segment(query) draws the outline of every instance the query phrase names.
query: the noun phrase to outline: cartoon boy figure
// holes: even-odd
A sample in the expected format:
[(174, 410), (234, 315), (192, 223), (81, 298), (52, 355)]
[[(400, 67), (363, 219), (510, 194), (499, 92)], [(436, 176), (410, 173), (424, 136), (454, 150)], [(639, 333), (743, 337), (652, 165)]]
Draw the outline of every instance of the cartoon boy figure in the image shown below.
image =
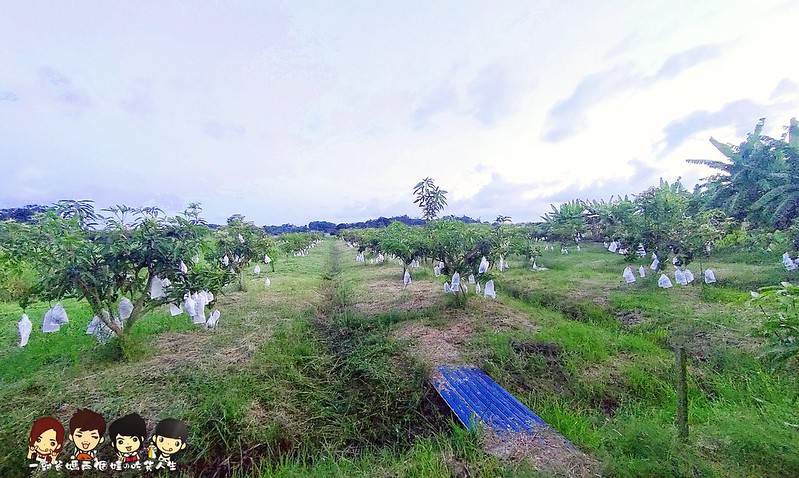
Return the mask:
[(171, 461), (172, 455), (186, 448), (186, 444), (188, 436), (187, 426), (184, 422), (171, 418), (167, 418), (162, 420), (157, 424), (151, 440), (155, 449), (157, 457), (161, 461)]
[(144, 419), (137, 414), (133, 413), (122, 417), (111, 423), (109, 427), (109, 437), (112, 446), (117, 454), (119, 460), (126, 463), (138, 462), (140, 453), (144, 444), (146, 435), (146, 425)]
[(106, 428), (106, 423), (103, 417), (95, 412), (87, 409), (79, 409), (72, 417), (69, 422), (70, 432), (69, 439), (75, 444), (76, 452), (70, 459), (81, 461), (93, 461), (96, 455), (94, 451), (104, 440), (104, 435)]
[(29, 439), (29, 449), (27, 457), (30, 460), (34, 459), (43, 463), (53, 463), (62, 449), (65, 432), (63, 425), (56, 419), (52, 417), (41, 417), (35, 421), (30, 432)]

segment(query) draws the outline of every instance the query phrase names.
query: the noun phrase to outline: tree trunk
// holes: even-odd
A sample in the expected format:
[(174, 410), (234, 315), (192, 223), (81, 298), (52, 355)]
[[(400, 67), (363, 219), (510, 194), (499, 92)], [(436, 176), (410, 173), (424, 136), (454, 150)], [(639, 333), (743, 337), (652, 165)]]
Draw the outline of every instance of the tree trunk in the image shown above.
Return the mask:
[(99, 312), (98, 318), (110, 329), (118, 336), (121, 337), (124, 333), (124, 329), (118, 326), (111, 316), (108, 310), (104, 309)]
[(698, 263), (699, 261), (700, 268), (699, 272), (700, 274), (701, 282), (703, 290), (705, 286), (704, 275), (703, 266), (701, 258), (699, 258)]

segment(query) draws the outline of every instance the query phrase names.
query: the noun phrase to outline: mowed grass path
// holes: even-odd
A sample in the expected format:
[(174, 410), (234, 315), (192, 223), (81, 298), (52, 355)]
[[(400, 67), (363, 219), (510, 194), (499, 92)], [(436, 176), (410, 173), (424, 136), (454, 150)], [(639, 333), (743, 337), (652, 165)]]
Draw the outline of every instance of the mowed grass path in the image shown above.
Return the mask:
[[(427, 382), (431, 366), (442, 361), (477, 364), (581, 448), (602, 461), (607, 476), (799, 476), (799, 447), (794, 378), (767, 370), (754, 358), (762, 344), (750, 334), (760, 317), (744, 303), (757, 277), (764, 277), (763, 285), (783, 278), (777, 265), (710, 262), (721, 282), (714, 287), (695, 286), (664, 291), (655, 286), (653, 277), (629, 287), (620, 282), (624, 261), (593, 244), (568, 256), (548, 252), (541, 261), (551, 270), (539, 272), (523, 269), (519, 258), (510, 258), (515, 266), (497, 278), (498, 302), (472, 297), (462, 306), (439, 290), (446, 277), (434, 278), (428, 265), (412, 271), (414, 282), (405, 290), (398, 264), (356, 264), (354, 251), (329, 238), (306, 257), (280, 258), (275, 272), (248, 277), (248, 292), (226, 292), (218, 302), (222, 315), (218, 331), (196, 329), (185, 315), (173, 318), (162, 310), (139, 321), (123, 357), (114, 346), (98, 347), (83, 333), (91, 315), (83, 303), (64, 302), (71, 321), (56, 334), (41, 334), (41, 319), (47, 303), (28, 309), (35, 328), (27, 349), (15, 346), (19, 308), (0, 304), (0, 446), (0, 476), (24, 476), (24, 441), (34, 418), (51, 414), (65, 423), (76, 407), (92, 408), (110, 419), (135, 411), (145, 417), (150, 429), (159, 419), (170, 416), (185, 420), (190, 426), (190, 445), (182, 459), (184, 475), (299, 476), (541, 476), (529, 462), (500, 460), (483, 452), (478, 438), (454, 424)], [(690, 353), (691, 438), (686, 445), (675, 441), (672, 348), (683, 343)], [(263, 286), (264, 275), (271, 278), (271, 287)]]
[[(503, 301), (529, 313), (541, 330), (525, 335), (487, 332), (471, 344), (476, 361), (562, 433), (605, 462), (605, 474), (616, 476), (799, 476), (799, 415), (796, 404), (796, 376), (788, 372), (774, 373), (756, 359), (764, 344), (753, 334), (763, 315), (748, 305), (749, 289), (791, 278), (780, 267), (778, 256), (772, 264), (742, 264), (709, 260), (704, 265), (715, 270), (720, 283), (706, 286), (700, 283), (666, 290), (656, 287), (657, 276), (648, 276), (628, 286), (620, 277), (626, 264), (621, 256), (604, 251), (600, 245), (591, 244), (564, 257), (558, 252), (548, 252), (541, 261), (549, 270), (535, 273), (518, 266), (503, 274), (497, 285)], [(674, 348), (683, 344), (689, 353), (690, 441), (684, 444), (675, 440)], [(701, 282), (698, 262), (689, 266)], [(641, 261), (650, 273), (648, 259)]]
[[(50, 414), (65, 424), (76, 409), (86, 407), (101, 413), (109, 421), (128, 413), (141, 413), (151, 431), (158, 420), (169, 416), (187, 421), (190, 430), (189, 447), (180, 459), (183, 476), (445, 476), (452, 470), (467, 470), (485, 476), (499, 476), (522, 467), (504, 465), (481, 451), (476, 437), (451, 424), (426, 381), (426, 369), (389, 336), (395, 322), (419, 316), (394, 313), (395, 302), (373, 303), (372, 283), (394, 281), (399, 272), (396, 265), (354, 268), (342, 243), (331, 238), (304, 257), (280, 258), (275, 273), (248, 276), (246, 293), (228, 291), (218, 296), (222, 316), (217, 330), (209, 331), (193, 326), (186, 314), (173, 318), (161, 310), (139, 321), (123, 353), (114, 343), (100, 347), (84, 332), (91, 315), (85, 304), (70, 300), (63, 302), (71, 320), (56, 334), (41, 334), (42, 314), (51, 304), (39, 304), (27, 310), (35, 327), (28, 348), (16, 347), (16, 323), (22, 311), (7, 303), (0, 310), (0, 400), (4, 404), (0, 418), (0, 477), (26, 476), (25, 441), (33, 419)], [(111, 459), (110, 448), (102, 447), (100, 458)], [(271, 286), (262, 285), (264, 276), (271, 277)], [(402, 291), (401, 280), (393, 290)]]
[[(144, 417), (150, 431), (158, 420), (167, 417), (183, 419), (190, 425), (192, 444), (187, 453), (194, 458), (208, 456), (216, 445), (231, 446), (230, 440), (246, 439), (247, 433), (239, 427), (262, 420), (244, 415), (258, 412), (248, 387), (248, 372), (259, 349), (279, 328), (315, 314), (319, 306), (319, 287), (326, 258), (323, 251), (314, 249), (309, 257), (279, 259), (275, 272), (249, 277), (247, 293), (227, 291), (219, 295), (216, 306), (222, 313), (218, 329), (210, 331), (193, 325), (186, 314), (172, 318), (165, 309), (154, 312), (136, 323), (124, 358), (117, 345), (96, 346), (93, 337), (84, 334), (92, 314), (86, 305), (70, 299), (63, 302), (71, 321), (55, 334), (41, 333), (42, 317), (49, 304), (38, 304), (28, 309), (34, 327), (28, 346), (22, 350), (16, 346), (16, 323), (22, 311), (16, 306), (3, 304), (0, 309), (0, 400), (3, 405), (0, 415), (0, 477), (24, 475), (25, 440), (34, 419), (50, 414), (65, 424), (76, 408), (88, 407), (105, 416), (108, 422), (127, 413), (139, 413)], [(263, 284), (263, 276), (271, 277), (271, 287)]]

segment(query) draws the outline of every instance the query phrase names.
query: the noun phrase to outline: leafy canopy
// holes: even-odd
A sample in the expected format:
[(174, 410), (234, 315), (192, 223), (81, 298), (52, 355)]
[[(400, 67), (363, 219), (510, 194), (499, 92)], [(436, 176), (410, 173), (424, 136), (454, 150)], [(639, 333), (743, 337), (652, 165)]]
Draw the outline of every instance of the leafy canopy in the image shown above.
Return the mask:
[(418, 204), (422, 211), (424, 219), (429, 220), (434, 220), (447, 204), (446, 197), (447, 191), (441, 189), (434, 184), (434, 179), (427, 177), (414, 186), (413, 192), (416, 197), (414, 203)]

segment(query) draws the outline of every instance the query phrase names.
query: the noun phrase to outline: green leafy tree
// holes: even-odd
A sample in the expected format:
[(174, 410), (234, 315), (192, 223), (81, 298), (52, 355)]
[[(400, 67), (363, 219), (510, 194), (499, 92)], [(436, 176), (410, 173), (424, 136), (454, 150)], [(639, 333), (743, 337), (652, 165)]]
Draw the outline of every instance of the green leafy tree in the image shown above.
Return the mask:
[(609, 229), (612, 222), (612, 215), (611, 208), (613, 204), (613, 197), (608, 202), (603, 199), (599, 200), (584, 201), (583, 205), (585, 209), (583, 216), (586, 224), (586, 228), (594, 240), (607, 240), (611, 235)]
[(244, 221), (244, 215), (233, 215), (228, 220), (227, 225), (216, 231), (217, 245), (218, 243), (217, 254), (218, 260), (236, 276), (238, 290), (244, 290), (243, 271), (254, 261), (261, 260), (272, 248), (271, 240), (266, 234), (264, 230), (258, 227), (252, 222)]
[(679, 249), (682, 253), (682, 259), (686, 265), (695, 259), (699, 259), (700, 275), (704, 269), (702, 260), (710, 256), (717, 242), (731, 232), (735, 222), (721, 209), (711, 209), (702, 211), (690, 217), (685, 220), (685, 231), (680, 240)]
[(681, 259), (685, 265), (692, 259), (682, 251), (681, 248), (689, 231), (690, 224), (687, 220), (687, 212), (690, 201), (690, 195), (678, 180), (671, 184), (661, 179), (659, 186), (650, 188), (635, 197), (635, 204), (640, 216), (641, 223), (640, 241), (647, 249), (654, 250), (661, 258), (661, 265), (672, 249), (678, 254), (682, 253)]
[(444, 263), (443, 274), (452, 275), (457, 271), (464, 279), (469, 273), (477, 274), (482, 256), (493, 257), (495, 253), (495, 246), (492, 227), (482, 224), (467, 224), (451, 218), (446, 218), (429, 222), (425, 227), (431, 242), (430, 249), (433, 259)]
[[(739, 220), (748, 219), (764, 224), (765, 206), (779, 204), (779, 210), (767, 215), (774, 219), (779, 219), (795, 209), (794, 202), (779, 201), (785, 194), (798, 195), (788, 181), (790, 173), (786, 176), (786, 167), (785, 154), (792, 154), (790, 145), (781, 140), (768, 137), (761, 133), (766, 119), (761, 118), (746, 140), (739, 145), (722, 143), (711, 137), (710, 142), (725, 156), (725, 160), (689, 159), (688, 163), (701, 164), (710, 167), (720, 172), (708, 178), (701, 191), (706, 197), (705, 201), (708, 207), (725, 209), (730, 215)], [(765, 194), (781, 186), (784, 188), (762, 200)]]
[(553, 239), (560, 241), (561, 246), (565, 246), (573, 241), (576, 235), (585, 233), (586, 229), (586, 225), (584, 216), (586, 209), (582, 202), (578, 200), (574, 200), (562, 204), (558, 207), (551, 205), (552, 211), (544, 215), (543, 218), (547, 224), (549, 232)]
[(446, 197), (447, 192), (434, 184), (434, 179), (427, 177), (414, 186), (413, 192), (416, 197), (414, 203), (418, 204), (422, 211), (424, 219), (429, 220), (434, 220), (447, 204)]
[(787, 282), (783, 282), (779, 285), (761, 288), (758, 292), (752, 292), (753, 303), (759, 306), (764, 315), (764, 320), (759, 332), (768, 339), (768, 345), (761, 356), (777, 367), (792, 368), (795, 374), (799, 352), (799, 310), (796, 306), (799, 302), (799, 287)]
[(529, 266), (542, 255), (541, 243), (540, 241), (545, 235), (542, 225), (532, 224), (524, 224), (512, 228), (510, 234), (510, 248), (511, 252), (524, 256)]
[(377, 239), (381, 250), (398, 257), (403, 263), (403, 275), (414, 259), (421, 257), (428, 252), (429, 246), (421, 228), (417, 227), (410, 227), (398, 221), (395, 221), (378, 233)]
[(300, 232), (283, 234), (278, 237), (277, 244), (278, 248), (282, 250), (286, 254), (292, 254), (304, 251), (322, 239), (323, 235), (317, 231), (312, 231), (310, 232)]
[(504, 257), (507, 257), (511, 249), (511, 243), (510, 224), (512, 223), (512, 219), (510, 216), (498, 215), (493, 225), (494, 229), (494, 235), (495, 253)]
[(12, 302), (19, 302), (23, 308), (27, 307), (33, 292), (34, 287), (37, 281), (37, 272), (27, 253), (31, 246), (28, 242), (32, 236), (31, 229), (32, 225), (9, 220), (0, 223), (0, 300)]
[[(154, 209), (133, 209), (122, 206), (107, 209), (113, 216), (103, 217), (86, 208), (83, 214), (64, 214), (58, 206), (38, 216), (35, 224), (19, 232), (24, 234), (13, 246), (12, 256), (26, 258), (36, 270), (36, 282), (21, 303), (24, 308), (32, 297), (43, 300), (59, 300), (65, 297), (73, 297), (86, 300), (99, 320), (120, 337), (124, 338), (139, 319), (152, 309), (166, 303), (179, 301), (184, 294), (205, 288), (216, 292), (225, 284), (225, 271), (218, 268), (204, 270), (188, 269), (192, 257), (199, 255), (201, 242), (208, 233), (206, 226), (192, 224), (183, 217), (166, 218)], [(133, 304), (133, 311), (127, 320), (119, 321), (114, 318), (115, 305), (122, 296), (128, 297)], [(156, 278), (170, 280), (166, 297), (154, 299), (150, 296), (152, 281)], [(97, 230), (87, 230), (88, 219), (104, 221), (103, 227)], [(180, 265), (186, 264), (185, 272)]]
[(771, 173), (772, 186), (757, 201), (752, 204), (751, 209), (760, 215), (768, 225), (782, 229), (792, 224), (799, 216), (799, 124), (794, 117), (788, 127), (787, 140), (773, 141), (772, 153), (784, 164), (784, 170)]
[[(81, 228), (88, 229), (92, 228), (97, 225), (97, 221), (101, 218), (95, 212), (93, 201), (89, 200), (61, 200), (53, 206), (59, 217), (66, 219), (76, 219)], [(121, 208), (127, 209), (126, 205)]]

